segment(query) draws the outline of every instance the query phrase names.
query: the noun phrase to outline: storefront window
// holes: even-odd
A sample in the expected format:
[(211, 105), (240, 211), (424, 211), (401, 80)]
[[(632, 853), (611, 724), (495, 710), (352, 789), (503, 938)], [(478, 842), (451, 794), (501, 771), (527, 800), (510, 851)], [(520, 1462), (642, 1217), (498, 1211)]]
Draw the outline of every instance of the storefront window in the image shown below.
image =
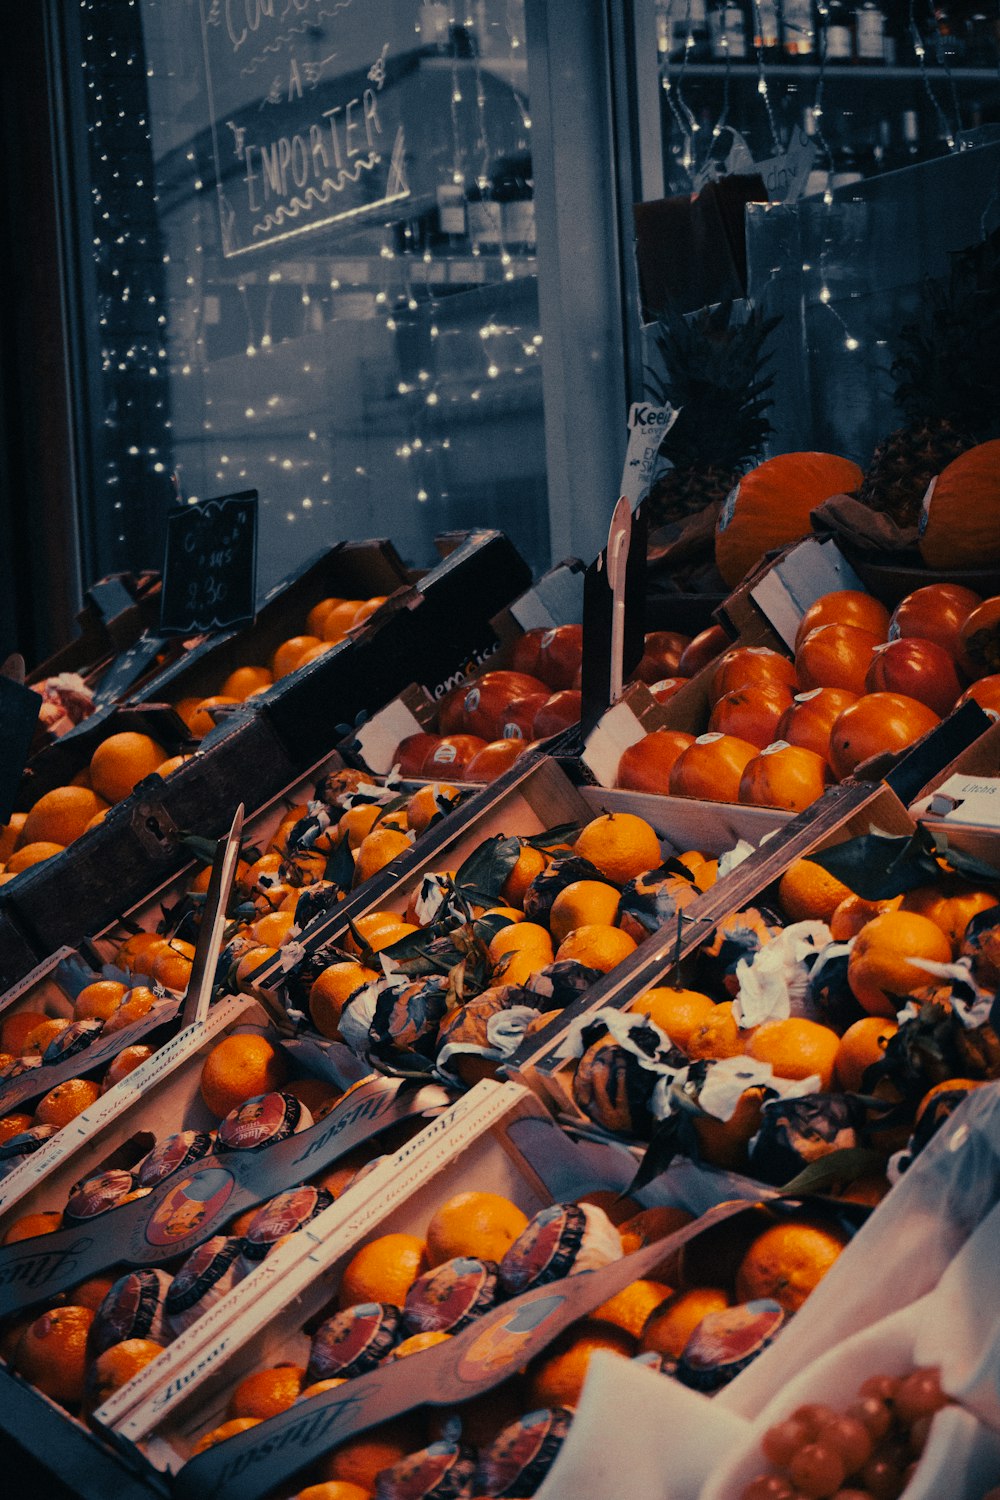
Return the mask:
[(92, 503), (112, 515), (99, 565), (158, 564), (157, 520), (178, 494), (188, 501), (253, 487), (261, 493), (261, 586), (332, 540), (386, 533), (414, 564), (430, 561), (436, 533), (469, 526), (502, 525), (536, 568), (548, 561), (548, 539), (530, 116), (523, 0), (475, 0), (461, 6), (426, 0), (142, 0), (140, 5), (84, 0), (81, 45), (86, 80), (104, 415)]

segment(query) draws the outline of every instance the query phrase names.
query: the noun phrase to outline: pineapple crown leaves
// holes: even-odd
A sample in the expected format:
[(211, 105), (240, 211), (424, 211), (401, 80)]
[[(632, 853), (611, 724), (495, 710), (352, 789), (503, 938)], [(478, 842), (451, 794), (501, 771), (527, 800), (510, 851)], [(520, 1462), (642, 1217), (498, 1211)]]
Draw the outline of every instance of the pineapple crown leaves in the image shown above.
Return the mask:
[(1000, 433), (1000, 364), (995, 356), (1000, 339), (1000, 227), (975, 245), (952, 253), (948, 276), (926, 279), (920, 315), (900, 329), (890, 374), (896, 382), (895, 401), (911, 423), (926, 417), (954, 419), (981, 442)]
[(767, 318), (757, 306), (736, 319), (731, 299), (687, 317), (676, 305), (668, 304), (658, 317), (654, 339), (665, 373), (662, 378), (647, 365), (647, 391), (651, 398), (679, 409), (679, 414), (660, 444), (659, 452), (677, 468), (716, 468), (731, 472), (748, 467), (761, 453), (771, 425), (765, 414), (773, 404), (774, 374), (764, 373), (774, 354), (763, 349), (781, 316)]

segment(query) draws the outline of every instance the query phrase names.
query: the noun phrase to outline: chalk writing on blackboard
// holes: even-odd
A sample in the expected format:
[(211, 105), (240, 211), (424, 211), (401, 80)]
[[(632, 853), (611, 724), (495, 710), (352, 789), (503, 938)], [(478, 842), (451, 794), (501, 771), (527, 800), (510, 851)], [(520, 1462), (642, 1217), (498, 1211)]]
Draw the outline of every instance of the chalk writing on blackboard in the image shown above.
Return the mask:
[(410, 196), (406, 170), (406, 142), (389, 45), (375, 36), (371, 6), (350, 0), (201, 0), (201, 25), (224, 257), (230, 258), (321, 227), (375, 213)]
[(256, 592), (257, 491), (248, 491), (178, 508), (167, 516), (167, 538), (163, 577), (160, 635), (190, 635), (244, 624), (254, 619)]

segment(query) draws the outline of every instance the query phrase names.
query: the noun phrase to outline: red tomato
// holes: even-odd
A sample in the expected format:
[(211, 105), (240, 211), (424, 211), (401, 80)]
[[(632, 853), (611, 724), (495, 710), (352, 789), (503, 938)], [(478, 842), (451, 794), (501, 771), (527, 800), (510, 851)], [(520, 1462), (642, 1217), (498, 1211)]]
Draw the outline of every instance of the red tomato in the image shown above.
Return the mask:
[(956, 706), (960, 707), (969, 701), (976, 701), (986, 712), (1000, 715), (1000, 674), (993, 674), (979, 679), (971, 684), (960, 697)]
[(645, 637), (643, 656), (631, 675), (631, 679), (652, 683), (677, 672), (681, 655), (690, 641), (689, 637), (673, 631), (656, 631), (647, 633)]
[(678, 665), (678, 675), (692, 676), (717, 657), (729, 644), (731, 638), (721, 625), (713, 624), (695, 635), (683, 652)]
[(431, 751), (441, 743), (440, 736), (421, 732), (408, 736), (401, 741), (395, 753), (395, 758), (399, 765), (400, 773), (403, 777), (413, 777), (422, 775), (424, 762)]
[(762, 749), (774, 741), (779, 720), (792, 703), (792, 694), (784, 685), (749, 685), (723, 695), (714, 705), (709, 720), (708, 729), (743, 739)]
[(966, 618), (982, 601), (980, 596), (972, 590), (954, 583), (937, 583), (922, 587), (909, 594), (896, 606), (889, 623), (889, 640), (914, 636), (936, 642), (958, 661), (964, 656), (960, 630)]
[(740, 781), (739, 802), (753, 805), (775, 807), (797, 812), (809, 806), (820, 797), (833, 779), (829, 765), (823, 757), (808, 749), (777, 741), (764, 749), (745, 766)]
[(768, 647), (744, 647), (732, 648), (720, 657), (712, 677), (711, 698), (713, 702), (724, 694), (752, 683), (756, 685), (784, 685), (793, 691), (798, 686), (794, 663), (787, 657)]
[(938, 716), (924, 704), (905, 695), (892, 692), (877, 692), (861, 697), (838, 716), (831, 731), (830, 748), (830, 761), (836, 775), (842, 779), (851, 774), (857, 766), (874, 755), (886, 752), (898, 752), (907, 747), (940, 722)]
[(650, 693), (661, 703), (665, 703), (689, 681), (688, 677), (680, 676), (671, 676), (650, 684)]
[(984, 601), (970, 612), (962, 624), (960, 631), (963, 654), (963, 666), (969, 676), (973, 678), (997, 672), (1000, 668), (1000, 596), (994, 596)]
[(573, 689), (564, 689), (553, 694), (538, 708), (533, 722), (532, 733), (535, 739), (545, 738), (562, 731), (579, 722), (581, 711), (581, 692)]
[(530, 740), (533, 736), (532, 728), (535, 715), (542, 705), (547, 702), (550, 695), (544, 690), (513, 699), (500, 716), (500, 736), (507, 738)]
[(828, 759), (831, 730), (838, 715), (860, 696), (845, 689), (823, 687), (795, 695), (793, 703), (780, 719), (774, 738), (812, 750)]
[(730, 802), (738, 802), (740, 780), (744, 767), (757, 753), (757, 747), (738, 737), (715, 733), (700, 736), (679, 755), (670, 772), (669, 789), (671, 795), (684, 796)]
[(866, 692), (890, 691), (903, 694), (924, 703), (941, 717), (950, 712), (962, 690), (953, 658), (945, 648), (933, 641), (907, 635), (889, 643), (876, 650), (865, 678)]
[(800, 643), (796, 651), (795, 664), (800, 685), (805, 689), (816, 687), (835, 687), (861, 694), (865, 691), (865, 677), (879, 639), (874, 633), (853, 625), (832, 623), (815, 628)]
[(461, 780), (462, 772), (479, 750), (484, 749), (487, 743), (485, 739), (469, 734), (457, 734), (440, 739), (437, 744), (429, 749), (422, 766), (422, 775), (430, 777), (435, 777), (445, 773)]
[(796, 649), (811, 631), (827, 624), (849, 624), (867, 631), (883, 641), (888, 637), (889, 613), (883, 604), (866, 592), (855, 590), (837, 590), (822, 596), (806, 609), (798, 625), (795, 641)]
[(545, 632), (542, 638), (537, 669), (539, 677), (552, 689), (559, 689), (571, 686), (582, 661), (583, 641), (583, 626), (570, 624), (556, 627)]

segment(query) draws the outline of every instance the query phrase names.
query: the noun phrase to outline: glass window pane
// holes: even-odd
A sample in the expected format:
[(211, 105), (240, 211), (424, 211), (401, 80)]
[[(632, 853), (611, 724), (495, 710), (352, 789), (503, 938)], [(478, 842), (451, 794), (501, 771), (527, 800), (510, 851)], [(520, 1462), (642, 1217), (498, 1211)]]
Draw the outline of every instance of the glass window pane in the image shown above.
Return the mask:
[[(387, 533), (413, 563), (431, 561), (436, 532), (478, 525), (502, 525), (537, 568), (549, 558), (531, 149), (523, 0), (255, 0), (143, 0), (136, 7), (90, 0), (83, 28), (106, 419), (96, 504), (120, 505), (102, 565), (159, 561), (149, 515), (151, 494), (161, 511), (172, 499), (172, 474), (188, 500), (256, 486), (261, 495), (261, 587), (331, 540)], [(139, 89), (122, 97), (117, 40), (133, 56)], [(149, 388), (160, 429), (128, 400)], [(135, 34), (122, 40), (126, 8)]]

